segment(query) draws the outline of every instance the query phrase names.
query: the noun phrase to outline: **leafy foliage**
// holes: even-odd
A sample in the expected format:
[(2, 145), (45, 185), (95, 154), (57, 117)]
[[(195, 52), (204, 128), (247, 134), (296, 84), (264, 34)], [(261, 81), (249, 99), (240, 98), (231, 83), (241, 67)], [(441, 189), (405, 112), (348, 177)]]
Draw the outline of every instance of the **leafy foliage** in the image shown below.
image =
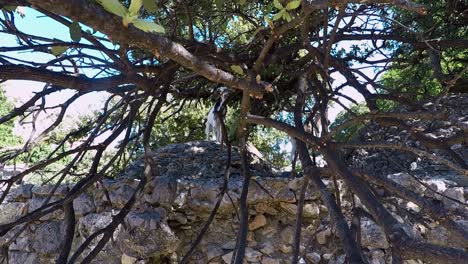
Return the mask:
[[(10, 120), (0, 125), (0, 149), (9, 147), (16, 146), (22, 142), (22, 138), (14, 134), (13, 130), (15, 125), (15, 120)], [(14, 107), (13, 102), (9, 101), (4, 91), (0, 85), (0, 117), (7, 115)]]
[[(357, 104), (359, 105), (352, 106), (349, 111), (344, 110), (339, 113), (336, 118), (334, 122), (331, 124), (330, 129), (333, 129), (340, 125), (341, 125), (347, 121), (351, 120), (354, 116), (358, 116), (364, 114), (369, 113), (368, 107), (364, 104)], [(364, 123), (359, 123), (357, 124), (353, 124), (343, 129), (334, 137), (337, 142), (350, 142), (359, 132), (365, 125)]]

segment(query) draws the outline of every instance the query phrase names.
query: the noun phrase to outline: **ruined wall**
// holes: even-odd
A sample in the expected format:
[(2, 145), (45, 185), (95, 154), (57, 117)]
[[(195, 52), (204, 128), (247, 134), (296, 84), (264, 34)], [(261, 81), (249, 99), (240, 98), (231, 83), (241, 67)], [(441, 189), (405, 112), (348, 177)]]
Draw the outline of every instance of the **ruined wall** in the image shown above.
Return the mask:
[[(221, 150), (217, 144), (209, 142), (192, 142), (171, 145), (156, 151), (155, 158), (158, 167), (152, 181), (148, 183), (132, 210), (125, 219), (125, 224), (118, 227), (113, 238), (92, 263), (175, 263), (186, 252), (206, 220), (217, 199), (222, 181), (226, 157), (225, 150)], [(280, 178), (259, 161), (252, 161), (251, 167), (255, 180), (251, 182), (248, 199), (250, 218), (246, 259), (247, 263), (290, 263), (298, 197), (302, 178)], [(90, 234), (106, 226), (128, 200), (139, 183), (134, 177), (141, 172), (142, 164), (137, 162), (122, 176), (114, 180), (105, 179), (102, 186), (97, 186), (74, 201), (77, 221), (73, 247), (79, 246)], [(17, 229), (0, 238), (0, 245), (4, 250), (0, 252), (0, 263), (22, 264), (37, 263), (54, 263), (63, 244), (64, 229), (63, 212), (57, 211), (25, 227), (24, 231), (16, 239), (10, 240)], [(239, 169), (239, 155), (233, 150), (232, 176), (229, 182), (229, 195), (224, 195), (220, 209), (208, 232), (189, 263), (230, 263), (239, 224), (236, 210), (242, 185)], [(328, 215), (327, 208), (319, 201), (319, 191), (309, 188), (306, 195), (307, 199), (304, 209), (301, 250), (301, 263), (321, 263), (340, 264), (345, 262), (345, 257)], [(25, 184), (15, 188), (0, 207), (0, 224), (8, 223), (42, 205), (52, 186), (36, 186)], [(390, 263), (390, 250), (382, 230), (366, 217), (361, 223), (363, 248), (372, 264)], [(428, 227), (409, 226), (408, 231), (438, 244), (453, 244), (464, 247), (449, 239), (449, 234), (440, 226)], [(444, 193), (464, 202), (463, 190), (444, 186)], [(390, 174), (390, 178), (406, 186), (413, 184), (407, 174)], [(69, 188), (63, 184), (52, 197), (52, 201), (64, 196)], [(344, 213), (349, 216), (353, 204), (344, 198), (343, 203)], [(332, 180), (324, 178), (326, 185), (332, 190)], [(349, 196), (344, 188), (340, 190), (343, 198)], [(110, 202), (106, 197), (103, 187), (109, 192)], [(409, 204), (411, 210), (418, 210), (417, 206)], [(410, 260), (406, 263), (423, 263), (416, 260)]]

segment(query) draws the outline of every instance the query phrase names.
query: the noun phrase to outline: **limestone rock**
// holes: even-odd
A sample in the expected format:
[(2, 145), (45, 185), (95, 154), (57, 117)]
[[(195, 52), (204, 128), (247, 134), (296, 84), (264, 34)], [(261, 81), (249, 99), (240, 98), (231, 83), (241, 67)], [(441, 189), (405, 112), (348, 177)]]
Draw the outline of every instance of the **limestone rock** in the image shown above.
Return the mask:
[(217, 245), (215, 244), (213, 244), (207, 247), (207, 260), (209, 261), (215, 258), (223, 255), (224, 251)]
[[(31, 190), (33, 194), (33, 195), (37, 196), (46, 197), (50, 194), (54, 187), (54, 185), (43, 185), (45, 186), (39, 185), (34, 185)], [(67, 194), (70, 188), (68, 185), (60, 185), (55, 191), (53, 195), (54, 196), (62, 198), (63, 197)]]
[(288, 203), (295, 203), (296, 201), (296, 197), (294, 193), (286, 186), (285, 186), (277, 193), (276, 197), (275, 195), (276, 200)]
[(93, 212), (96, 212), (96, 207), (93, 200), (88, 194), (84, 193), (77, 197), (78, 198), (73, 201), (73, 205), (75, 212), (76, 216), (83, 216)]
[(136, 264), (138, 261), (138, 259), (127, 255), (126, 254), (122, 254), (121, 263), (122, 264)]
[(78, 222), (78, 231), (80, 234), (80, 236), (84, 238), (101, 229), (108, 225), (112, 220), (112, 216), (110, 212), (105, 212), (107, 213), (95, 214), (96, 213), (89, 214), (81, 218)]
[(6, 198), (6, 201), (11, 202), (24, 202), (27, 200), (32, 198), (32, 189), (34, 185), (32, 184), (22, 184), (11, 190), (8, 194)]
[(315, 203), (307, 203), (309, 204), (305, 204), (303, 210), (303, 217), (310, 218), (318, 218), (320, 213), (320, 207)]
[(133, 186), (126, 184), (113, 184), (110, 189), (109, 191), (108, 189), (110, 199), (113, 206), (116, 208), (120, 209), (124, 207), (135, 191), (135, 189)]
[(177, 196), (176, 192), (177, 190), (177, 181), (174, 179), (166, 177), (157, 177), (152, 181), (145, 187), (144, 196), (144, 200), (151, 204), (172, 204), (176, 200)]
[(50, 256), (58, 253), (62, 245), (64, 239), (63, 232), (64, 234), (64, 229), (61, 223), (57, 221), (53, 221), (38, 225), (35, 231), (34, 236), (35, 234), (35, 239), (33, 243), (33, 247), (36, 251), (43, 255)]
[(223, 261), (226, 263), (231, 263), (231, 260), (233, 256), (233, 252), (232, 251), (222, 256)]
[(267, 220), (265, 216), (263, 214), (259, 214), (254, 217), (254, 218), (249, 224), (249, 230), (253, 231), (254, 230), (258, 229), (266, 225), (267, 224)]
[(286, 244), (292, 244), (294, 239), (295, 232), (295, 228), (291, 227), (293, 226), (289, 226), (285, 228), (280, 232), (280, 237), (282, 242)]
[(255, 211), (256, 209), (257, 213), (262, 214), (277, 215), (278, 213), (278, 211), (271, 206), (266, 203), (264, 203), (260, 202), (255, 205)]
[(11, 251), (9, 256), (9, 260), (8, 264), (36, 264), (37, 262), (38, 257), (37, 254), (33, 253), (18, 251)]
[(382, 229), (378, 225), (371, 221), (366, 219), (366, 220), (361, 221), (361, 232), (362, 246), (365, 247), (372, 249), (378, 248), (383, 249), (387, 249), (389, 246), (384, 233)]
[(281, 208), (285, 210), (288, 214), (295, 215), (296, 215), (297, 211), (297, 206), (296, 204), (281, 202), (280, 204)]
[(421, 193), (423, 192), (425, 188), (415, 179), (410, 175), (405, 173), (394, 173), (396, 174), (391, 174), (387, 176), (387, 178), (405, 187), (417, 192)]
[(281, 260), (280, 259), (276, 259), (269, 257), (263, 257), (261, 261), (261, 264), (281, 264)]
[(373, 249), (375, 250), (371, 250), (370, 254), (371, 256), (370, 260), (370, 264), (385, 264), (385, 253), (383, 250), (379, 249)]
[(0, 204), (0, 224), (4, 224), (12, 222), (20, 217), (25, 215), (27, 212), (27, 207), (25, 203), (17, 202), (14, 202), (10, 203), (4, 203)]
[(226, 243), (224, 243), (221, 247), (222, 249), (229, 250), (233, 250), (235, 247), (236, 241), (230, 241)]
[(262, 253), (249, 247), (245, 249), (245, 259), (249, 262), (259, 262), (261, 260), (262, 254)]
[(316, 264), (320, 262), (321, 258), (320, 254), (316, 252), (310, 252), (312, 253), (307, 253), (306, 256), (307, 260), (314, 264)]
[(331, 235), (331, 230), (330, 228), (326, 228), (326, 229), (318, 233), (317, 232), (316, 238), (317, 242), (322, 245), (326, 244), (329, 236)]
[(156, 210), (154, 211), (147, 211), (139, 213), (135, 212), (130, 212), (125, 219), (125, 226), (117, 236), (117, 243), (121, 251), (126, 254), (133, 257), (144, 258), (150, 256), (156, 257), (162, 255), (168, 255), (176, 250), (179, 243), (179, 240), (164, 220), (165, 214), (165, 210)]
[(465, 195), (464, 188), (462, 187), (457, 187), (453, 188), (449, 188), (444, 191), (443, 194), (460, 202), (461, 203), (458, 203), (445, 197), (442, 198), (443, 203), (449, 208), (457, 208), (463, 206), (460, 204), (465, 204), (465, 200), (464, 195)]
[(286, 245), (284, 244), (280, 246), (280, 251), (285, 254), (289, 254), (292, 253), (293, 249), (292, 246)]
[(270, 241), (266, 241), (268, 242), (263, 243), (260, 247), (259, 251), (264, 254), (269, 255), (273, 254), (276, 250), (276, 249), (272, 242)]

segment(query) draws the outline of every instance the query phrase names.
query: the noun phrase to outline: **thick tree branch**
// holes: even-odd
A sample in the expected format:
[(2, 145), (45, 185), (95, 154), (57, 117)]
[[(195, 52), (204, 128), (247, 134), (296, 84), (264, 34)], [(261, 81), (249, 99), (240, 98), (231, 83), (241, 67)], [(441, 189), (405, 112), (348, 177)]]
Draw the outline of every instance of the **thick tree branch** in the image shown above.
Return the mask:
[(64, 2), (59, 0), (27, 0), (34, 7), (35, 5), (59, 15), (64, 15), (76, 21), (80, 21), (108, 35), (113, 41), (117, 41), (122, 44), (133, 45), (152, 52), (157, 57), (163, 56), (170, 59), (216, 83), (222, 83), (230, 87), (242, 90), (248, 89), (250, 95), (261, 98), (265, 92), (271, 90), (271, 85), (267, 83), (258, 83), (239, 78), (210, 64), (191, 53), (181, 45), (168, 39), (158, 34), (146, 33), (132, 26), (124, 27), (120, 18), (107, 12), (99, 5), (94, 2), (83, 0), (77, 0)]

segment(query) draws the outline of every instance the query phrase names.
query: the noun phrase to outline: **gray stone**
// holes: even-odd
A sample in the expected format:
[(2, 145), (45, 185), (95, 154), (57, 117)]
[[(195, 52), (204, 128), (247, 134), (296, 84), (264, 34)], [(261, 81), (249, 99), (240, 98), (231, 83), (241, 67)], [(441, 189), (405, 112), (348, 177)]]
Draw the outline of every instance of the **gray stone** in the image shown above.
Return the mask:
[(277, 259), (269, 257), (263, 257), (261, 261), (261, 264), (281, 264), (281, 259)]
[(280, 246), (280, 251), (285, 254), (289, 254), (292, 253), (293, 249), (292, 246), (286, 245), (284, 244)]
[(122, 254), (121, 260), (121, 264), (136, 264), (138, 261), (138, 259), (127, 255), (126, 254)]
[(289, 181), (287, 187), (292, 190), (295, 191), (297, 191), (301, 189), (303, 182), (303, 178), (293, 178), (293, 179)]
[(382, 229), (382, 228), (378, 226), (378, 225), (371, 221), (364, 218), (362, 222), (361, 220), (361, 232), (362, 246), (371, 249), (379, 248), (382, 249), (386, 249), (390, 246), (389, 245), (386, 239), (385, 234)]
[(122, 229), (117, 236), (117, 243), (122, 252), (132, 257), (143, 258), (150, 256), (156, 257), (162, 255), (168, 255), (176, 250), (179, 244), (179, 240), (164, 220), (165, 214), (164, 209), (154, 211), (136, 212), (130, 212), (125, 219), (125, 228)]
[(344, 264), (346, 260), (346, 255), (341, 255), (339, 256), (335, 258), (337, 259), (329, 261), (329, 264)]
[(303, 216), (307, 218), (314, 218), (314, 219), (319, 217), (320, 211), (320, 207), (315, 203), (307, 203), (309, 204), (305, 204), (303, 208)]
[(17, 202), (13, 202), (11, 203), (4, 203), (0, 204), (0, 224), (3, 224), (10, 223), (23, 216), (27, 213), (27, 207), (25, 203)]
[(145, 187), (145, 191), (144, 200), (151, 204), (157, 205), (160, 204), (172, 204), (177, 198), (177, 180), (166, 177), (156, 177), (152, 182)]
[(286, 212), (291, 215), (296, 215), (297, 213), (297, 206), (296, 204), (281, 202), (280, 205), (281, 208), (285, 210), (285, 212)]
[(370, 253), (371, 257), (370, 264), (385, 264), (385, 253), (383, 250), (379, 249), (374, 249), (373, 251), (372, 249)]
[(442, 196), (441, 196), (434, 192), (435, 191), (440, 193), (444, 193), (447, 189), (447, 185), (445, 180), (441, 179), (429, 179), (424, 181), (430, 188), (429, 190), (429, 188), (424, 191), (424, 195), (426, 196), (440, 200), (442, 199)]
[(249, 230), (253, 231), (254, 230), (258, 229), (266, 225), (267, 224), (267, 220), (265, 216), (263, 214), (259, 214), (254, 217), (254, 218), (249, 224)]
[(93, 233), (105, 227), (112, 222), (112, 215), (109, 211), (104, 213), (97, 214), (93, 213), (89, 214), (81, 218), (78, 222), (78, 230), (80, 234), (81, 237), (85, 238), (87, 237)]
[(321, 258), (320, 254), (316, 252), (310, 252), (312, 253), (307, 253), (306, 256), (307, 260), (314, 264), (316, 264), (320, 262)]
[(260, 245), (259, 251), (263, 253), (264, 254), (269, 255), (273, 254), (276, 250), (272, 242), (270, 241), (268, 241)]
[(295, 232), (295, 228), (294, 228), (291, 226), (286, 226), (280, 233), (280, 237), (282, 242), (288, 244), (292, 244), (294, 239)]
[(454, 188), (449, 188), (444, 191), (443, 194), (460, 202), (461, 203), (458, 203), (454, 201), (444, 197), (442, 199), (443, 203), (450, 208), (457, 208), (463, 205), (460, 204), (465, 204), (465, 200), (464, 195), (465, 195), (464, 188), (462, 187), (456, 187)]
[(261, 260), (262, 254), (262, 253), (249, 247), (245, 249), (245, 259), (249, 262), (259, 262)]
[[(43, 206), (45, 201), (46, 201), (46, 197), (33, 195), (33, 197), (28, 203), (28, 212), (31, 212)], [(63, 219), (63, 211), (62, 209), (58, 209), (51, 213), (45, 215), (40, 218), (41, 221), (47, 221), (52, 219), (59, 220)], [(49, 203), (55, 202), (60, 198), (56, 196), (53, 196), (49, 201)]]
[(317, 233), (316, 238), (317, 242), (322, 245), (326, 244), (328, 240), (328, 238), (331, 234), (331, 230), (330, 228), (326, 228), (326, 229)]
[[(12, 251), (16, 251), (33, 252), (33, 244), (32, 246), (33, 241), (31, 238), (35, 236), (30, 232), (29, 228), (28, 228), (23, 232), (21, 233), (17, 239), (10, 244), (9, 250)], [(15, 233), (17, 232), (11, 231), (11, 233)]]
[(232, 251), (222, 256), (222, 260), (226, 263), (231, 263), (231, 260), (233, 256), (233, 252)]
[(405, 173), (394, 173), (396, 174), (391, 174), (387, 176), (387, 178), (407, 188), (409, 188), (414, 191), (421, 193), (425, 190), (424, 186), (422, 185), (415, 179), (410, 175)]
[(8, 194), (6, 198), (6, 201), (11, 202), (24, 202), (28, 199), (32, 199), (32, 189), (34, 185), (32, 184), (22, 184), (11, 190)]
[(136, 189), (132, 186), (127, 184), (113, 184), (111, 190), (109, 190), (109, 196), (112, 204), (114, 208), (118, 208), (119, 209), (123, 208), (132, 196)]
[(28, 252), (18, 251), (10, 251), (9, 254), (9, 260), (8, 264), (37, 264), (38, 257), (37, 254)]
[[(54, 188), (54, 185), (43, 185), (45, 186), (39, 185), (35, 185), (32, 187), (32, 191), (33, 195), (38, 196), (45, 197), (49, 196), (51, 192)], [(55, 191), (53, 195), (57, 197), (62, 198), (67, 194), (70, 188), (68, 185), (60, 185)]]
[(224, 243), (221, 247), (222, 249), (229, 250), (233, 250), (235, 247), (236, 241), (230, 241), (226, 243)]
[(213, 244), (207, 247), (207, 260), (209, 261), (215, 258), (223, 255), (224, 253), (224, 251), (217, 245)]
[(173, 219), (181, 224), (187, 224), (188, 220), (186, 216), (183, 213), (177, 212), (173, 215)]
[(82, 216), (86, 215), (90, 213), (96, 212), (96, 208), (93, 200), (88, 194), (84, 193), (77, 197), (78, 198), (73, 201), (73, 205), (75, 212), (76, 216)]
[[(462, 240), (464, 239), (459, 238), (450, 233), (447, 229), (441, 226), (437, 226), (429, 231), (427, 235), (427, 240), (431, 243), (438, 245), (445, 246), (464, 248), (466, 247), (466, 242)], [(460, 220), (455, 222), (458, 222), (463, 227), (466, 229), (468, 228), (468, 221), (466, 220)]]
[(42, 255), (50, 256), (58, 253), (62, 245), (64, 237), (63, 232), (62, 224), (57, 221), (52, 221), (38, 225), (36, 230), (34, 234), (35, 238), (33, 242), (33, 246), (34, 250)]
[(256, 209), (257, 213), (262, 214), (277, 215), (278, 213), (278, 211), (270, 205), (266, 203), (257, 203), (255, 206), (255, 211)]
[(280, 201), (288, 203), (295, 203), (296, 201), (296, 197), (294, 193), (287, 187), (289, 186), (285, 186), (279, 191), (275, 197), (277, 201)]

